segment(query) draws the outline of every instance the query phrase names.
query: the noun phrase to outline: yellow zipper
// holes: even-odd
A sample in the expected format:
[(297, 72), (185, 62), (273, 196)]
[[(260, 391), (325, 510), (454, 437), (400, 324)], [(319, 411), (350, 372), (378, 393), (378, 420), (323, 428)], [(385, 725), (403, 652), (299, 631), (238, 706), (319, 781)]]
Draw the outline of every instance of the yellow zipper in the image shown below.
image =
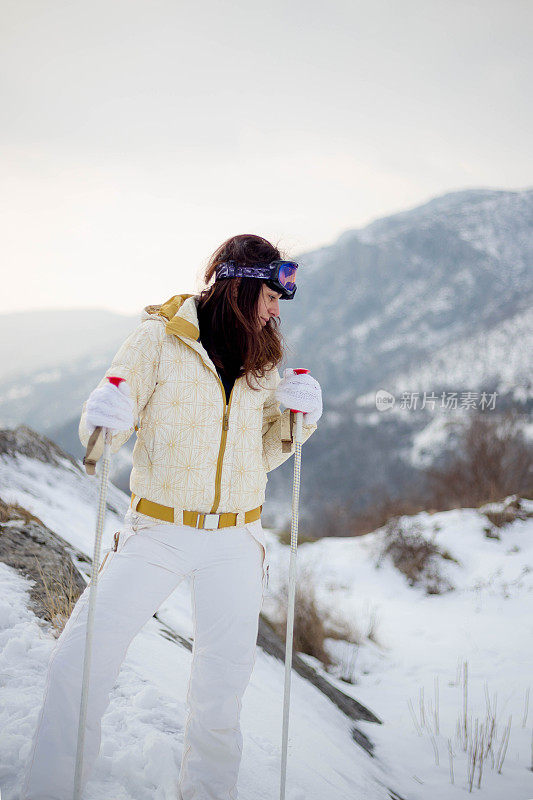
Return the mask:
[(236, 380), (230, 393), (229, 401), (226, 406), (226, 394), (224, 386), (219, 376), (204, 360), (198, 351), (182, 339), (180, 337), (180, 341), (188, 346), (192, 351), (196, 353), (209, 370), (215, 375), (220, 386), (222, 392), (224, 411), (222, 425), (222, 429), (215, 481), (215, 496), (213, 506), (210, 513), (215, 513), (220, 502), (222, 465), (229, 425), (229, 413), (233, 392), (236, 384)]
[(233, 391), (235, 387), (235, 382), (230, 393), (229, 401), (227, 405), (225, 401), (226, 395), (224, 387), (220, 379), (217, 375), (223, 394), (224, 410), (221, 439), (217, 464), (217, 468), (215, 480), (215, 496), (213, 506), (210, 513), (215, 513), (218, 507), (220, 501), (221, 487), (222, 465), (227, 437), (227, 433), (229, 426), (229, 413)]

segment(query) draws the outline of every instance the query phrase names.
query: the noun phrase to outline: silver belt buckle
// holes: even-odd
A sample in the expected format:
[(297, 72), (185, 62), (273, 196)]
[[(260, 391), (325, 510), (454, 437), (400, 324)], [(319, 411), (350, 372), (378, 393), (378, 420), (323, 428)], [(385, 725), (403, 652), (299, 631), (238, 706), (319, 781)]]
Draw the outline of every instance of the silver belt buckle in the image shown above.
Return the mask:
[(219, 514), (205, 514), (204, 519), (203, 528), (210, 530), (218, 529), (219, 519)]

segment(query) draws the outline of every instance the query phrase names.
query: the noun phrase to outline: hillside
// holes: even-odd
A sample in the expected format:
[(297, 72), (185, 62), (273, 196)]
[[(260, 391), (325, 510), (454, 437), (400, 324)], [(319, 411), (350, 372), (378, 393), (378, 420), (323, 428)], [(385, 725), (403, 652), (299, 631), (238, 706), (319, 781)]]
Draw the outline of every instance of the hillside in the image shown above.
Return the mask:
[[(326, 640), (334, 665), (328, 669), (309, 655), (301, 661), (331, 687), (376, 713), (381, 725), (358, 719), (356, 724), (309, 681), (293, 672), (287, 798), (293, 800), (428, 800), (451, 800), (465, 796), (468, 789), (470, 754), (476, 727), (492, 724), (492, 745), (486, 739), (480, 795), (488, 800), (533, 797), (530, 754), (533, 720), (530, 704), (530, 644), (533, 632), (533, 502), (513, 497), (489, 506), (401, 518), (361, 538), (331, 538), (298, 546), (299, 584), (313, 591), (322, 614), (350, 627), (354, 636)], [(167, 600), (131, 646), (103, 724), (103, 750), (87, 800), (174, 800), (193, 627), (187, 588), (182, 586)], [(45, 666), (53, 643), (51, 629), (36, 618), (30, 606), (31, 582), (0, 562), (0, 662), (4, 677), (0, 745), (0, 779), (4, 798), (14, 800), (42, 692)], [(94, 521), (94, 485), (69, 458), (29, 431), (0, 437), (11, 444), (0, 457), (1, 498), (26, 506), (77, 551), (89, 555)], [(241, 793), (249, 800), (274, 800), (278, 795), (283, 673), (283, 664), (260, 645), (250, 685), (245, 695), (242, 716), (245, 744), (241, 774)], [(272, 577), (265, 596), (263, 615), (274, 623), (280, 614), (279, 600), (288, 570), (289, 548), (266, 530)], [(112, 490), (106, 528), (107, 544), (127, 501), (118, 490)], [(474, 775), (474, 794), (479, 778), (479, 762)], [(355, 742), (367, 743), (373, 758)]]
[[(102, 800), (117, 797), (127, 800), (175, 800), (185, 716), (185, 700), (190, 669), (193, 629), (189, 582), (184, 580), (131, 644), (103, 723), (103, 748), (86, 800)], [(291, 773), (288, 797), (320, 799), (344, 800), (365, 787), (370, 800), (390, 800), (386, 765), (370, 757), (371, 737), (360, 732), (361, 719), (378, 719), (332, 680), (327, 680), (295, 655), (292, 685), (293, 715), (291, 729)], [(86, 580), (94, 533), (97, 481), (86, 476), (79, 465), (49, 441), (22, 427), (15, 431), (0, 431), (0, 499), (9, 504), (16, 503), (38, 518), (28, 530), (18, 517), (0, 523), (0, 534), (27, 536), (33, 552), (38, 537), (56, 550), (63, 541)], [(0, 664), (4, 677), (0, 724), (0, 784), (3, 800), (18, 800), (23, 766), (27, 757), (44, 686), (45, 669), (54, 641), (51, 626), (42, 623), (33, 613), (32, 581), (0, 560)], [(279, 775), (284, 674), (282, 645), (263, 618), (260, 622), (257, 657), (252, 678), (244, 699), (242, 720), (245, 743), (241, 782), (243, 795), (253, 800), (263, 800), (267, 789), (274, 797), (279, 787)], [(113, 532), (119, 528), (128, 500), (117, 488), (110, 487), (103, 550), (111, 546)]]
[[(372, 736), (377, 757), (384, 757), (394, 776), (394, 788), (407, 800), (452, 800), (467, 795), (470, 753), (476, 729), (494, 719), (493, 747), (484, 759), (480, 792), (477, 788), (479, 762), (475, 770), (474, 793), (488, 800), (533, 797), (531, 749), (533, 717), (529, 703), (531, 684), (531, 643), (533, 636), (533, 501), (508, 500), (478, 509), (465, 509), (399, 518), (395, 524), (357, 538), (330, 538), (298, 547), (299, 573), (307, 586), (314, 586), (319, 607), (356, 627), (358, 643), (330, 639), (327, 651), (341, 663), (328, 673), (337, 675), (338, 683), (375, 711), (384, 723), (377, 728), (361, 722), (362, 730)], [(274, 579), (264, 613), (275, 615), (276, 605), (272, 599), (287, 569), (287, 548), (278, 544), (271, 547), (271, 567)], [(494, 768), (510, 717), (509, 741), (501, 774)], [(466, 716), (468, 746), (463, 751), (464, 736), (457, 734), (457, 723), (464, 730)], [(434, 547), (441, 550), (426, 560), (420, 556)], [(467, 701), (464, 713), (465, 682)], [(307, 658), (316, 667), (316, 659)]]
[[(317, 432), (306, 447), (305, 479), (301, 487), (310, 516), (319, 514), (326, 503), (362, 510), (386, 493), (396, 497), (410, 493), (419, 481), (416, 441), (439, 413), (419, 409), (376, 414), (375, 392), (383, 388), (395, 396), (398, 407), (402, 392), (435, 392), (475, 392), (496, 392), (496, 411), (513, 406), (528, 418), (532, 398), (533, 346), (531, 310), (533, 295), (533, 191), (471, 190), (450, 193), (410, 210), (381, 219), (361, 229), (346, 232), (334, 244), (302, 257), (302, 290), (297, 303), (289, 304), (283, 315), (294, 351), (289, 362), (307, 365), (326, 389), (325, 414)], [(279, 495), (288, 475), (286, 466), (273, 476), (272, 488)], [(439, 441), (434, 442), (435, 457), (446, 442), (446, 424)], [(431, 435), (425, 435), (430, 449), (424, 463), (431, 464)], [(454, 414), (446, 413), (447, 421), (454, 421)]]

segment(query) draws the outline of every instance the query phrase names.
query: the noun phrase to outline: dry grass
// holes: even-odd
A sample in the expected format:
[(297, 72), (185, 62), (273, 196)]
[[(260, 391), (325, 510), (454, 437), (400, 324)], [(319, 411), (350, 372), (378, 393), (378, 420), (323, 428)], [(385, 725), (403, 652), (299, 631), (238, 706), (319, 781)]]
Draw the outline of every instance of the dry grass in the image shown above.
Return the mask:
[(491, 415), (487, 413), (476, 413), (465, 423), (457, 423), (458, 446), (449, 454), (447, 464), (439, 469), (430, 469), (426, 472), (429, 487), (428, 503), (439, 510), (461, 507), (478, 507), (483, 504), (496, 501), (513, 494), (531, 496), (533, 488), (533, 450), (526, 442), (519, 428), (520, 417), (515, 413), (509, 412), (503, 415)]
[(442, 459), (442, 466), (436, 466), (420, 473), (416, 483), (400, 497), (391, 497), (386, 486), (379, 486), (366, 492), (365, 499), (368, 505), (361, 510), (350, 508), (348, 498), (325, 505), (316, 517), (306, 522), (308, 536), (317, 539), (329, 536), (359, 536), (373, 531), (383, 526), (394, 517), (415, 515), (422, 511), (430, 513), (464, 507), (473, 508), (513, 495), (533, 498), (533, 449), (520, 431), (525, 417), (514, 410), (504, 413), (482, 412), (469, 414), (467, 419), (453, 424), (454, 443)]
[[(440, 729), (439, 710), (439, 688), (438, 677), (435, 678), (434, 691), (434, 700), (424, 697), (424, 687), (420, 688), (419, 695), (415, 703), (409, 698), (407, 702), (415, 729), (419, 736), (427, 735), (433, 747), (436, 765), (439, 765), (440, 756), (439, 743), (442, 747), (445, 739), (449, 760), (450, 782), (455, 783), (456, 770), (454, 760), (462, 750), (464, 754), (466, 787), (471, 794), (474, 787), (481, 788), (483, 775), (489, 767), (498, 773), (502, 773), (509, 742), (512, 720), (511, 715), (503, 721), (498, 715), (496, 693), (492, 699), (489, 694), (488, 687), (485, 683), (485, 699), (486, 705), (484, 713), (473, 717), (469, 705), (469, 683), (468, 662), (466, 661), (458, 667), (458, 677), (453, 685), (459, 689), (459, 704), (454, 737), (443, 734)], [(526, 693), (526, 708), (523, 720), (527, 719), (527, 712), (529, 697), (529, 688)]]
[(0, 523), (4, 523), (16, 519), (22, 520), (26, 523), (33, 521), (42, 524), (41, 520), (32, 514), (27, 510), (16, 503), (7, 503), (0, 498)]
[(428, 594), (440, 594), (453, 588), (449, 581), (439, 572), (439, 561), (444, 560), (458, 562), (448, 551), (441, 548), (435, 543), (425, 538), (419, 525), (415, 522), (407, 523), (397, 518), (390, 520), (385, 529), (383, 548), (376, 564), (380, 566), (386, 557), (390, 557), (395, 567), (404, 574), (410, 585), (422, 585)]
[(314, 520), (306, 520), (307, 540), (311, 541), (326, 537), (349, 536), (360, 536), (373, 531), (385, 525), (392, 517), (404, 515), (412, 515), (428, 509), (424, 499), (413, 497), (395, 498), (388, 496), (381, 488), (379, 492), (374, 492), (375, 500), (370, 506), (362, 511), (355, 511), (339, 502), (333, 503), (322, 508), (319, 516)]
[[(311, 535), (308, 531), (308, 527), (300, 521), (298, 532), (298, 544), (317, 541), (318, 537)], [(291, 545), (291, 526), (289, 522), (276, 532), (279, 540), (281, 544), (287, 545)]]
[(43, 571), (38, 559), (34, 559), (42, 582), (42, 589), (39, 593), (39, 601), (44, 612), (44, 616), (51, 624), (56, 637), (60, 635), (81, 593), (75, 581), (76, 570), (73, 564), (67, 573), (51, 574)]
[(357, 514), (353, 522), (354, 533), (352, 534), (357, 536), (372, 532), (383, 526), (393, 518), (401, 516), (413, 516), (423, 511), (427, 511), (431, 513), (435, 510), (428, 507), (427, 502), (423, 499), (415, 497), (410, 497), (392, 498), (383, 494), (372, 507), (361, 513)]
[(516, 520), (524, 520), (533, 517), (533, 513), (524, 509), (520, 497), (513, 497), (501, 510), (482, 510), (484, 514), (494, 527), (500, 529), (512, 523)]
[[(299, 565), (298, 569), (295, 604), (293, 643), (294, 650), (314, 657), (321, 661), (326, 669), (337, 665), (327, 651), (326, 639), (342, 640), (354, 644), (361, 644), (362, 635), (355, 625), (339, 615), (334, 615), (320, 606), (316, 593), (316, 578), (312, 569), (306, 565)], [(288, 583), (285, 579), (276, 594), (277, 604), (276, 619), (270, 622), (277, 634), (285, 642), (288, 608)], [(373, 615), (368, 626), (367, 637), (377, 641), (377, 618)]]
[[(332, 662), (325, 648), (325, 640), (331, 633), (326, 617), (319, 607), (316, 596), (315, 585), (308, 570), (299, 565), (296, 589), (293, 637), (293, 646), (295, 651), (310, 655), (321, 661), (325, 666), (329, 666)], [(280, 587), (278, 598), (278, 618), (274, 625), (274, 629), (281, 639), (285, 642), (288, 610), (288, 584), (286, 580)]]

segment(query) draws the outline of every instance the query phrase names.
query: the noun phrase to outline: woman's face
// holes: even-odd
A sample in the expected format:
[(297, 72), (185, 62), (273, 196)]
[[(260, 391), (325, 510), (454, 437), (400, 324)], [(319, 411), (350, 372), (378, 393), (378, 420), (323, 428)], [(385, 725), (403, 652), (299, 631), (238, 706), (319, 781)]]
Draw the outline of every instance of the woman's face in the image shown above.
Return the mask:
[(266, 283), (262, 283), (261, 291), (259, 295), (257, 307), (258, 321), (259, 328), (261, 329), (267, 324), (271, 317), (279, 317), (279, 300), (283, 295), (268, 287)]

